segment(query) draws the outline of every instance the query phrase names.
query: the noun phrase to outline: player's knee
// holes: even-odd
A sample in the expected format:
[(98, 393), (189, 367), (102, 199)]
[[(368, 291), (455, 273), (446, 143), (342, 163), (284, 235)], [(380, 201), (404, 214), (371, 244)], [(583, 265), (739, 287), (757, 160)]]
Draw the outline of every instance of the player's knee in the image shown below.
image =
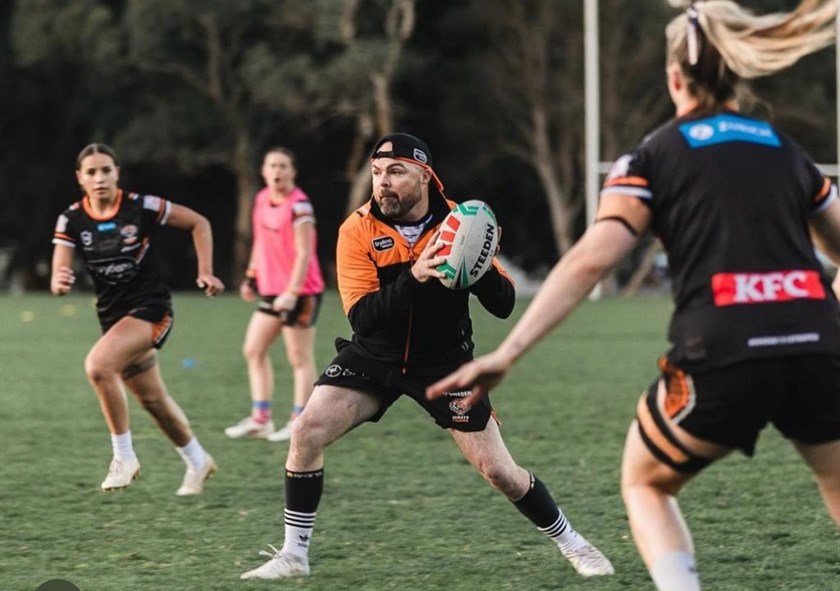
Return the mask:
[(312, 356), (302, 351), (290, 351), (288, 355), (288, 360), (290, 365), (293, 370), (301, 370), (314, 365)]
[(249, 361), (253, 360), (258, 359), (262, 356), (262, 352), (261, 348), (257, 347), (252, 344), (246, 342), (243, 346), (242, 350), (242, 354), (245, 359)]
[(506, 466), (497, 462), (489, 461), (484, 461), (477, 466), (478, 470), (483, 477), (493, 488), (498, 490), (507, 496), (515, 496), (517, 486), (511, 470)]
[(99, 384), (114, 376), (114, 370), (97, 355), (90, 354), (86, 357), (84, 366), (86, 375), (89, 381), (93, 384)]
[(673, 472), (662, 467), (662, 469), (655, 469), (642, 471), (622, 472), (620, 489), (623, 498), (627, 503), (628, 497), (640, 490), (654, 492), (658, 494), (670, 496), (676, 496), (680, 489), (683, 483), (682, 479), (677, 479), (673, 478)]
[(307, 413), (303, 413), (296, 418), (292, 423), (291, 428), (291, 439), (295, 446), (301, 449), (319, 449), (326, 446), (326, 425), (323, 420), (317, 417), (312, 417)]
[(145, 410), (153, 415), (155, 415), (164, 407), (163, 398), (162, 396), (154, 395), (144, 395), (139, 397), (139, 401), (144, 410)]

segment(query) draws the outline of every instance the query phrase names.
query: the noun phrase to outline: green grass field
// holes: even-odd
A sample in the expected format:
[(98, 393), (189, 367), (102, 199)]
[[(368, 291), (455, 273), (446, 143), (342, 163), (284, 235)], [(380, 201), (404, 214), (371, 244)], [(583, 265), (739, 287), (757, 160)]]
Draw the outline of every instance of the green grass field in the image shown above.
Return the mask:
[[(655, 358), (665, 347), (664, 335), (670, 304), (664, 299), (617, 299), (588, 304), (519, 364), (493, 398), (513, 457), (544, 479), (576, 527), (610, 556), (618, 574), (599, 580), (579, 579), (557, 550), (466, 464), (447, 435), (408, 399), (400, 401), (378, 425), (364, 425), (328, 449), (325, 492), (318, 516), (311, 554), (313, 577), (285, 582), (244, 582), (238, 574), (261, 563), (256, 551), (282, 542), (282, 470), (287, 444), (227, 440), (221, 430), (248, 412), (247, 381), (239, 349), (251, 307), (228, 295), (212, 301), (199, 296), (176, 294), (176, 327), (160, 358), (167, 386), (189, 415), (196, 433), (221, 466), (202, 498), (176, 498), (184, 464), (136, 403), (131, 402), (135, 443), (144, 476), (127, 491), (105, 495), (97, 490), (111, 457), (108, 433), (82, 369), (85, 354), (98, 335), (91, 297), (2, 296), (0, 304), (0, 591), (31, 591), (50, 578), (68, 579), (84, 591), (250, 590), (288, 588), (318, 590), (545, 590), (632, 591), (652, 588), (629, 534), (618, 488), (621, 447), (639, 393), (655, 375)], [(713, 466), (681, 495), (681, 504), (694, 533), (704, 588), (712, 590), (840, 590), (840, 532), (827, 516), (807, 470), (783, 438), (767, 430), (752, 461), (735, 455)], [(349, 332), (335, 294), (329, 294), (321, 313), (317, 352), (319, 368), (331, 359), (333, 337)], [(513, 324), (474, 313), (480, 351), (495, 345)], [(276, 410), (282, 416), (290, 403), (290, 375), (279, 343), (274, 352), (277, 377)]]

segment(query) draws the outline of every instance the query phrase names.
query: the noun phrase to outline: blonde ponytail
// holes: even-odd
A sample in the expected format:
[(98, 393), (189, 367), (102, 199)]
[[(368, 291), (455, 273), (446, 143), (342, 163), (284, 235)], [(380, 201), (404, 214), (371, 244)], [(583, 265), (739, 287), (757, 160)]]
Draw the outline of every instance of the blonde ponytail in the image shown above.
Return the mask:
[[(695, 83), (698, 93), (705, 89), (717, 103), (733, 98), (739, 79), (750, 79), (771, 75), (792, 65), (805, 56), (833, 44), (835, 40), (835, 21), (838, 11), (837, 0), (803, 0), (792, 12), (757, 15), (730, 0), (709, 0), (694, 3), (683, 0), (668, 0), (672, 6), (689, 9), (670, 22), (666, 29), (669, 61), (678, 62), (689, 79)], [(689, 59), (689, 45), (698, 44), (696, 58)]]

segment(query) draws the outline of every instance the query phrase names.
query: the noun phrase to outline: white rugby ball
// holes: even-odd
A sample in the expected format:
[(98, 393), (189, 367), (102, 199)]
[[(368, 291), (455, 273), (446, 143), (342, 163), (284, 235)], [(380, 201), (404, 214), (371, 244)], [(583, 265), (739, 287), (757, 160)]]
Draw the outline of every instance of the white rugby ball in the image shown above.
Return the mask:
[(480, 279), (491, 266), (499, 241), (499, 229), (494, 212), (487, 204), (479, 200), (469, 200), (457, 205), (450, 212), (441, 224), (437, 241), (445, 245), (436, 255), (446, 257), (446, 261), (436, 268), (447, 276), (439, 280), (443, 285), (451, 289), (463, 289), (472, 285)]

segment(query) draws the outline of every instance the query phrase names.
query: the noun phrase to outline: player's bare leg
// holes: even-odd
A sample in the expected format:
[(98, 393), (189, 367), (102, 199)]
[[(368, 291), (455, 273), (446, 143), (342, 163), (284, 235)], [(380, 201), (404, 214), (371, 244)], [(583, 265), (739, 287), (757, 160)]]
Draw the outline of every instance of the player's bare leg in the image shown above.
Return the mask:
[(316, 375), (316, 370), (314, 356), (314, 343), (316, 331), (315, 327), (300, 327), (292, 326), (283, 328), (282, 334), (285, 346), (287, 358), (293, 373), (293, 409), (288, 422), (266, 438), (272, 441), (288, 441), (291, 436), (292, 423), (302, 412), (311, 396)]
[[(679, 472), (659, 461), (646, 446), (641, 437), (638, 426), (635, 421), (628, 431), (622, 464), (621, 489), (635, 543), (658, 589), (680, 588), (689, 591), (700, 588), (694, 557), (694, 548), (690, 533), (677, 503), (676, 495), (694, 475)], [(676, 425), (671, 423), (670, 430), (687, 448), (702, 457), (719, 458), (731, 452), (728, 448), (695, 438)]]
[(181, 486), (176, 493), (181, 496), (202, 494), (205, 481), (215, 473), (217, 468), (214, 460), (203, 448), (191, 430), (188, 419), (179, 405), (168, 393), (160, 372), (155, 351), (151, 350), (123, 370), (123, 378), (126, 384), (146, 411), (152, 416), (160, 428), (173, 444), (186, 465), (186, 472)]
[(277, 317), (261, 312), (253, 312), (246, 333), (242, 353), (247, 365), (250, 393), (252, 404), (251, 414), (234, 425), (225, 429), (225, 434), (232, 438), (250, 437), (255, 438), (265, 438), (275, 430), (272, 418), (272, 402), (274, 386), (274, 374), (269, 349), (283, 329), (282, 321)]
[(291, 443), (286, 463), (285, 510), (284, 514), (285, 534), (283, 546), (279, 550), (272, 546), (272, 552), (261, 552), (271, 558), (266, 563), (241, 575), (242, 579), (279, 579), (309, 575), (308, 552), (318, 506), (323, 488), (324, 453), (327, 446), (375, 414), (379, 408), (379, 402), (371, 395), (346, 388), (322, 385), (316, 387), (302, 414), (293, 422)]
[(555, 542), (580, 575), (592, 576), (613, 574), (614, 570), (610, 562), (597, 548), (576, 532), (545, 486), (538, 478), (521, 467), (515, 462), (504, 443), (496, 421), (492, 417), (483, 431), (471, 432), (449, 431), (465, 457), (479, 472), (491, 486), (501, 492), (542, 532)]
[(840, 526), (840, 441), (830, 442), (830, 443), (815, 445), (807, 445), (797, 442), (795, 446), (814, 473), (821, 494), (829, 513), (836, 523)]
[(111, 434), (113, 453), (113, 457), (108, 474), (100, 487), (104, 491), (126, 488), (140, 474), (140, 465), (133, 448), (129, 423), (128, 409), (122, 376), (123, 369), (133, 361), (152, 349), (152, 326), (147, 322), (126, 316), (109, 329), (96, 343), (87, 355), (85, 362), (85, 369), (87, 377), (98, 397), (101, 409)]

